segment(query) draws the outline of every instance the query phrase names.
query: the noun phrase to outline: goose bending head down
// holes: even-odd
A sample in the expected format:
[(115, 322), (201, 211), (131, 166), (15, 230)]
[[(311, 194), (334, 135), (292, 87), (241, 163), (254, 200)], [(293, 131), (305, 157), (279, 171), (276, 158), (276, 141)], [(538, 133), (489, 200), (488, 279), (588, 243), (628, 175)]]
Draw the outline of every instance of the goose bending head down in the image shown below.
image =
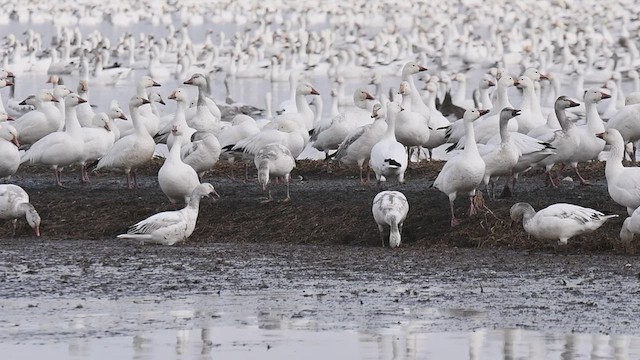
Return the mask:
[(208, 183), (202, 183), (194, 188), (190, 196), (187, 205), (181, 210), (162, 212), (151, 216), (131, 226), (125, 234), (117, 235), (118, 238), (150, 243), (166, 245), (172, 245), (177, 242), (186, 240), (194, 231), (199, 211), (199, 207), (201, 198), (206, 197), (219, 196), (212, 185)]
[(15, 236), (17, 221), (20, 218), (25, 217), (29, 225), (34, 231), (36, 236), (40, 237), (40, 227), (41, 219), (34, 207), (29, 201), (29, 196), (21, 187), (11, 184), (2, 184), (0, 187), (0, 219), (12, 221), (13, 228), (12, 237)]
[(568, 240), (572, 237), (594, 231), (604, 224), (609, 219), (619, 215), (606, 215), (596, 210), (566, 203), (559, 203), (551, 205), (537, 212), (530, 204), (521, 202), (513, 205), (510, 210), (510, 216), (513, 222), (522, 222), (526, 232), (538, 239), (553, 239), (558, 240), (560, 245), (566, 245)]
[[(271, 177), (283, 177), (286, 185), (286, 197), (283, 201), (290, 201), (289, 185), (290, 179), (290, 173), (295, 166), (295, 159), (288, 148), (283, 145), (276, 143), (271, 143), (261, 148), (255, 156), (254, 162), (258, 172), (258, 179), (263, 191), (267, 191), (267, 186)], [(268, 191), (268, 198), (263, 202), (268, 202), (273, 200), (270, 189)]]
[(397, 191), (382, 191), (375, 196), (373, 201), (372, 210), (373, 215), (378, 227), (383, 248), (385, 246), (384, 227), (389, 227), (389, 248), (399, 247), (401, 242), (401, 236), (403, 224), (407, 216), (409, 209), (409, 205), (405, 195)]

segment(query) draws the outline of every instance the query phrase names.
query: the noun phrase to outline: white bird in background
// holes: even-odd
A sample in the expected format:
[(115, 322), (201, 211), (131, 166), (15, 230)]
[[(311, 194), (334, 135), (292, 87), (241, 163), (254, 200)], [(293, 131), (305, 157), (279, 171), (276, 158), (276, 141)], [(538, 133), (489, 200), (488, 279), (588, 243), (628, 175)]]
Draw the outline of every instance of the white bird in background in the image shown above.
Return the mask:
[[(290, 173), (295, 166), (295, 159), (287, 147), (277, 143), (273, 143), (265, 146), (260, 149), (255, 156), (254, 162), (258, 172), (258, 181), (264, 191), (267, 191), (267, 186), (271, 178), (284, 177), (284, 181), (286, 185), (286, 198), (282, 201), (290, 201), (290, 195), (289, 187), (290, 177)], [(269, 189), (267, 199), (263, 202), (268, 202), (274, 200)]]
[(513, 205), (510, 210), (510, 216), (513, 222), (522, 222), (526, 232), (538, 239), (553, 239), (558, 240), (560, 245), (566, 245), (568, 240), (575, 236), (594, 231), (604, 224), (609, 219), (619, 215), (606, 215), (596, 210), (566, 203), (558, 203), (549, 206), (536, 212), (530, 204), (521, 202)]
[(634, 234), (640, 234), (640, 206), (628, 217), (624, 221), (620, 233), (620, 239), (628, 244), (633, 240)]
[(40, 236), (40, 228), (41, 218), (33, 206), (29, 201), (29, 196), (21, 187), (11, 184), (2, 184), (0, 187), (0, 219), (12, 221), (13, 228), (12, 237), (15, 235), (17, 221), (19, 218), (26, 217), (27, 222), (34, 230), (36, 236)]
[[(7, 122), (0, 122), (0, 179), (8, 179), (11, 175), (15, 174), (19, 167), (20, 163), (20, 153), (18, 149), (20, 145), (16, 129)], [(7, 114), (0, 114), (0, 117), (8, 118)]]
[(117, 235), (118, 238), (123, 239), (166, 245), (172, 245), (177, 242), (185, 240), (194, 232), (199, 211), (200, 201), (202, 197), (210, 197), (213, 195), (219, 196), (212, 185), (208, 183), (202, 183), (194, 188), (190, 196), (187, 205), (181, 210), (162, 212), (151, 216), (131, 226), (125, 234)]
[(636, 208), (640, 207), (640, 167), (624, 167), (622, 163), (624, 155), (624, 142), (620, 133), (615, 129), (608, 129), (603, 133), (596, 134), (598, 138), (604, 139), (607, 144), (611, 145), (608, 158), (607, 157), (605, 168), (605, 174), (607, 181), (607, 185), (609, 194), (614, 201), (619, 204), (626, 207), (629, 215), (633, 213)]
[(373, 200), (372, 211), (373, 215), (378, 227), (383, 248), (385, 245), (384, 228), (389, 226), (389, 248), (399, 247), (401, 243), (401, 237), (403, 224), (407, 216), (409, 209), (409, 205), (405, 195), (397, 191), (382, 191), (375, 196)]

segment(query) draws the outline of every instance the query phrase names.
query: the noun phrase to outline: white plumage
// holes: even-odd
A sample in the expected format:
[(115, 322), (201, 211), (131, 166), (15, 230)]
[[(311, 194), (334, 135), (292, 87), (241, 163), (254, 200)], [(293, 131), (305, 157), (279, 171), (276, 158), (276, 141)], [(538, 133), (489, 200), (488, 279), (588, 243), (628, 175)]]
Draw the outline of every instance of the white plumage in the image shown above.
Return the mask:
[(382, 191), (375, 196), (373, 200), (372, 211), (373, 215), (378, 227), (383, 248), (385, 246), (384, 231), (384, 227), (389, 227), (389, 246), (392, 248), (400, 246), (401, 242), (402, 227), (409, 210), (409, 205), (407, 199), (401, 192), (395, 191)]
[[(18, 148), (20, 146), (16, 129), (7, 122), (0, 122), (0, 179), (7, 178), (16, 173), (17, 170), (20, 164), (20, 154)], [(8, 116), (5, 114), (0, 114), (3, 118)]]
[(19, 218), (26, 217), (27, 222), (34, 230), (36, 236), (40, 236), (40, 228), (39, 228), (41, 220), (33, 205), (29, 203), (29, 196), (21, 187), (11, 184), (0, 185), (0, 219), (7, 220), (11, 220), (13, 225), (13, 231), (12, 236), (15, 236), (16, 225)]
[(633, 213), (635, 209), (640, 206), (640, 167), (624, 167), (622, 163), (624, 152), (624, 142), (620, 133), (615, 129), (608, 129), (603, 133), (598, 134), (598, 137), (602, 138), (606, 143), (611, 145), (605, 168), (605, 174), (607, 181), (607, 185), (609, 194), (614, 201), (619, 204), (626, 207), (629, 215)]
[(558, 203), (549, 206), (536, 212), (530, 204), (526, 203), (515, 203), (510, 210), (510, 217), (515, 222), (522, 222), (526, 232), (538, 239), (557, 239), (561, 245), (566, 245), (568, 240), (572, 237), (593, 231), (597, 229), (609, 219), (619, 215), (606, 215), (596, 210), (566, 203)]
[[(289, 185), (290, 179), (290, 173), (295, 166), (295, 160), (288, 148), (280, 144), (273, 143), (265, 146), (260, 149), (255, 156), (254, 162), (258, 172), (258, 179), (263, 191), (267, 191), (267, 186), (271, 178), (283, 177), (286, 185), (286, 197), (283, 201), (290, 201)], [(272, 201), (271, 191), (269, 189), (267, 201)]]
[(397, 103), (392, 102), (387, 105), (387, 128), (385, 133), (381, 139), (372, 147), (369, 163), (376, 176), (378, 183), (385, 181), (387, 177), (396, 176), (399, 183), (404, 183), (404, 174), (406, 170), (408, 162), (407, 153), (403, 145), (397, 141), (395, 133), (395, 122), (402, 109)]
[(208, 183), (199, 184), (192, 192), (188, 204), (181, 210), (162, 212), (151, 216), (131, 226), (125, 234), (117, 235), (121, 239), (126, 239), (165, 245), (172, 245), (177, 242), (186, 240), (194, 231), (199, 211), (199, 206), (201, 198), (205, 196), (209, 197), (213, 194), (219, 196), (212, 185)]
[(158, 172), (158, 182), (161, 189), (173, 204), (179, 201), (189, 202), (189, 197), (196, 186), (200, 184), (198, 176), (195, 170), (190, 166), (184, 163), (181, 158), (182, 129), (180, 124), (176, 124), (172, 130), (175, 139), (168, 156)]
[(454, 202), (458, 194), (468, 194), (470, 199), (469, 215), (477, 213), (473, 201), (476, 191), (476, 189), (483, 179), (485, 171), (485, 164), (478, 151), (477, 145), (475, 141), (473, 122), (481, 116), (488, 113), (490, 110), (482, 110), (472, 109), (465, 112), (463, 119), (465, 127), (465, 148), (461, 153), (447, 161), (441, 170), (434, 182), (433, 186), (447, 195), (449, 199), (451, 215), (451, 227), (455, 226), (460, 222), (455, 218), (454, 206)]

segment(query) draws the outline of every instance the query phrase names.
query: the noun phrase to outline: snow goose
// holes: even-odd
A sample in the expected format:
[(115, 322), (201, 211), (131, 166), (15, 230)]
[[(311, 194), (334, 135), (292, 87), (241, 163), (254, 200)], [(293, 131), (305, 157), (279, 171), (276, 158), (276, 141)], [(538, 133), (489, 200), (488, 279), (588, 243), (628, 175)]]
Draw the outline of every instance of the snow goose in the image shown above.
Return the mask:
[(640, 168), (636, 167), (624, 167), (622, 163), (624, 152), (624, 144), (621, 134), (615, 129), (608, 129), (603, 133), (599, 133), (597, 136), (602, 139), (611, 146), (608, 157), (606, 161), (605, 172), (609, 194), (614, 201), (619, 204), (626, 207), (629, 215), (631, 215), (635, 209), (640, 206)]
[[(282, 201), (290, 201), (289, 185), (290, 179), (290, 173), (295, 166), (295, 159), (287, 147), (277, 143), (272, 143), (265, 146), (260, 149), (255, 156), (254, 162), (258, 173), (258, 181), (264, 191), (267, 191), (267, 186), (271, 177), (284, 177), (284, 181), (286, 185), (286, 198)], [(267, 199), (262, 202), (268, 202), (273, 200), (270, 188)]]
[(549, 134), (537, 138), (550, 144), (555, 148), (555, 153), (541, 160), (537, 165), (545, 168), (547, 177), (553, 187), (558, 187), (551, 174), (551, 170), (556, 163), (560, 163), (569, 162), (579, 146), (580, 142), (580, 134), (574, 122), (568, 119), (565, 112), (566, 108), (574, 107), (580, 104), (564, 96), (559, 96), (554, 105), (556, 116), (561, 124), (561, 129)]
[(225, 146), (224, 150), (231, 150), (247, 154), (252, 157), (263, 147), (271, 143), (279, 143), (286, 146), (291, 152), (295, 159), (302, 153), (305, 145), (305, 139), (300, 132), (300, 127), (298, 123), (292, 120), (281, 120), (276, 123), (271, 124), (275, 126), (265, 126), (261, 131), (250, 137), (244, 139), (238, 142), (234, 146), (233, 144)]
[(391, 176), (397, 176), (397, 179), (400, 184), (404, 184), (404, 176), (408, 163), (407, 153), (403, 145), (396, 140), (395, 129), (396, 119), (403, 110), (399, 104), (392, 102), (387, 105), (387, 128), (382, 138), (372, 147), (369, 162), (370, 167), (375, 173), (379, 185)]
[(191, 138), (191, 142), (182, 146), (181, 157), (184, 163), (190, 166), (199, 174), (200, 178), (204, 177), (204, 172), (211, 170), (215, 165), (219, 159), (221, 152), (221, 147), (220, 143), (214, 134), (206, 132), (200, 132), (198, 131), (193, 134)]
[(89, 176), (86, 168), (86, 164), (97, 160), (103, 157), (113, 145), (116, 139), (110, 117), (105, 112), (101, 112), (95, 114), (93, 119), (90, 120), (91, 123), (102, 123), (102, 127), (83, 127), (81, 130), (84, 143), (84, 150), (80, 161), (81, 169), (81, 182), (90, 182)]
[(628, 217), (624, 221), (622, 227), (620, 231), (620, 237), (623, 242), (629, 243), (633, 240), (634, 234), (640, 234), (640, 212), (639, 207)]
[(199, 210), (200, 201), (202, 197), (211, 197), (211, 194), (219, 196), (212, 185), (208, 183), (204, 183), (195, 187), (189, 197), (189, 201), (183, 209), (179, 210), (162, 212), (151, 216), (131, 226), (125, 234), (118, 235), (118, 238), (158, 244), (167, 245), (172, 245), (177, 242), (186, 240), (193, 232), (195, 228)]
[(373, 199), (372, 211), (374, 219), (378, 225), (382, 246), (385, 247), (384, 228), (389, 226), (389, 248), (399, 247), (401, 243), (401, 237), (403, 224), (407, 216), (409, 209), (409, 205), (405, 195), (398, 191), (381, 191)]
[(399, 87), (399, 92), (402, 96), (402, 103), (401, 105), (404, 110), (399, 113), (395, 128), (395, 135), (398, 141), (408, 148), (419, 146), (424, 146), (428, 144), (430, 133), (429, 118), (420, 113), (412, 111), (412, 103), (410, 95), (411, 90), (408, 82), (402, 81)]
[(486, 78), (482, 78), (479, 85), (478, 90), (479, 95), (478, 104), (475, 104), (477, 108), (487, 109), (491, 109), (493, 106), (489, 94), (489, 89), (495, 86), (495, 82), (493, 80)]
[(425, 116), (429, 114), (429, 109), (422, 100), (418, 89), (414, 82), (412, 75), (428, 70), (428, 69), (414, 62), (407, 62), (404, 66), (402, 70), (402, 81), (405, 81), (409, 83), (411, 90), (412, 107), (413, 111), (421, 113)]
[[(0, 179), (7, 179), (16, 172), (20, 164), (20, 154), (18, 148), (20, 144), (18, 140), (18, 135), (16, 130), (13, 126), (6, 122), (0, 122), (0, 153), (3, 156), (0, 156)], [(7, 117), (7, 114), (2, 114), (2, 117)]]
[(619, 110), (617, 103), (618, 92), (618, 86), (614, 80), (609, 80), (604, 84), (603, 88), (609, 90), (610, 94), (610, 100), (606, 101), (605, 107), (601, 113), (602, 120), (609, 120), (614, 118), (618, 114)]
[(158, 182), (162, 191), (169, 199), (171, 203), (175, 205), (179, 201), (189, 202), (189, 197), (196, 186), (200, 184), (198, 176), (195, 170), (190, 166), (184, 163), (181, 158), (182, 142), (182, 124), (175, 124), (172, 130), (174, 137), (174, 142), (168, 156), (161, 167), (158, 172)]
[[(9, 79), (10, 83), (5, 82), (5, 86), (9, 86), (9, 97), (6, 102), (6, 111), (8, 115), (14, 118), (17, 118), (36, 108), (31, 105), (20, 105), (19, 101), (15, 99), (15, 94), (16, 80), (14, 76), (9, 76), (8, 81)], [(0, 82), (0, 87), (3, 87), (1, 80)]]
[(96, 113), (93, 109), (90, 104), (89, 93), (89, 86), (86, 80), (80, 79), (78, 85), (77, 90), (77, 94), (84, 99), (88, 101), (77, 106), (76, 110), (77, 116), (81, 126), (84, 127), (95, 126), (92, 122)]
[[(135, 169), (145, 164), (152, 158), (155, 147), (155, 143), (146, 128), (139, 118), (138, 109), (141, 105), (149, 104), (149, 100), (138, 96), (133, 96), (129, 103), (129, 107), (134, 129), (133, 133), (122, 137), (114, 143), (107, 154), (100, 159), (95, 169), (96, 171), (103, 168), (112, 169), (123, 169), (127, 177), (127, 185), (130, 190), (135, 186), (137, 187), (137, 181), (135, 173)], [(133, 177), (133, 185), (131, 182), (131, 177)]]
[[(500, 115), (501, 110), (508, 107), (513, 108), (508, 98), (507, 92), (509, 87), (515, 85), (515, 81), (512, 76), (502, 75), (498, 80), (497, 86), (496, 88), (497, 98), (489, 113), (479, 121), (474, 124), (474, 129), (478, 143), (484, 144), (495, 134), (499, 131)], [(518, 122), (514, 120), (508, 123), (507, 129), (514, 132), (518, 130)]]
[(339, 146), (353, 129), (371, 123), (371, 112), (366, 110), (367, 106), (367, 100), (374, 100), (372, 95), (362, 88), (359, 88), (354, 91), (353, 101), (356, 106), (348, 109), (331, 118), (330, 121), (319, 124), (314, 124), (314, 128), (310, 140), (313, 147), (326, 153), (329, 151), (338, 149)]
[(82, 129), (78, 121), (75, 110), (77, 105), (86, 101), (75, 94), (69, 94), (64, 98), (65, 108), (65, 127), (64, 131), (57, 131), (45, 136), (33, 144), (22, 156), (21, 163), (37, 164), (49, 166), (54, 170), (55, 179), (58, 186), (62, 186), (60, 174), (63, 168), (81, 161), (84, 150), (84, 142), (82, 136)]
[(517, 163), (521, 153), (519, 149), (514, 143), (512, 139), (511, 134), (507, 129), (509, 120), (518, 116), (521, 111), (511, 108), (504, 108), (500, 114), (499, 132), (501, 140), (499, 144), (488, 144), (480, 148), (479, 152), (485, 164), (485, 172), (483, 178), (484, 185), (487, 189), (491, 180), (491, 197), (495, 200), (494, 183), (492, 177), (506, 176), (512, 174), (512, 170)]
[(35, 105), (35, 109), (27, 113), (14, 121), (13, 125), (18, 132), (19, 138), (21, 144), (32, 144), (47, 135), (58, 130), (61, 125), (58, 116), (60, 115), (57, 108), (44, 106), (44, 102), (58, 102), (50, 92), (43, 90), (34, 96), (30, 96), (20, 103), (23, 104)]
[[(260, 128), (256, 125), (256, 120), (247, 115), (239, 114), (232, 118), (231, 125), (223, 128), (218, 138), (221, 148), (228, 148), (231, 144), (231, 147), (242, 140), (253, 136), (260, 132)], [(222, 157), (230, 161), (234, 159), (233, 153), (228, 151), (221, 154)]]
[(433, 149), (443, 144), (447, 141), (447, 130), (451, 123), (440, 111), (436, 109), (436, 102), (437, 84), (431, 81), (426, 84), (425, 88), (428, 92), (429, 96), (428, 105), (429, 111), (428, 115), (429, 123), (429, 133), (430, 131), (429, 140), (423, 146), (429, 150), (430, 159), (431, 157)]
[(345, 139), (340, 145), (337, 151), (334, 155), (334, 160), (347, 165), (358, 165), (360, 170), (360, 182), (364, 184), (363, 171), (363, 165), (368, 162), (370, 157), (372, 148), (382, 137), (386, 131), (387, 125), (385, 119), (385, 115), (380, 104), (374, 105), (372, 117), (375, 119), (373, 123), (354, 129)]
[(11, 184), (2, 184), (0, 187), (0, 219), (12, 221), (13, 228), (12, 237), (15, 235), (17, 220), (20, 218), (25, 217), (29, 225), (35, 232), (35, 236), (40, 236), (40, 227), (41, 219), (34, 207), (29, 201), (29, 195), (19, 186)]
[[(165, 140), (168, 147), (172, 149), (176, 134), (181, 134), (179, 135), (182, 139), (181, 144), (186, 144), (190, 141), (191, 137), (197, 130), (189, 126), (186, 119), (187, 94), (185, 90), (181, 88), (178, 88), (171, 93), (168, 98), (176, 101), (177, 106), (175, 115), (171, 123), (168, 124), (169, 129), (164, 129), (160, 130), (159, 134), (154, 137), (155, 141), (158, 142), (163, 136), (166, 136)], [(177, 126), (179, 126), (180, 131), (176, 132), (172, 131)]]
[(220, 119), (215, 117), (210, 110), (206, 100), (206, 95), (208, 84), (207, 78), (203, 74), (197, 73), (190, 77), (184, 84), (197, 86), (198, 90), (198, 97), (195, 114), (192, 117), (188, 118), (188, 123), (190, 127), (198, 131), (212, 132), (212, 133), (219, 136), (220, 130)]
[[(630, 142), (634, 143), (640, 139), (640, 120), (640, 103), (636, 104), (628, 105), (620, 109), (607, 123), (607, 129), (617, 129), (622, 136), (624, 144)], [(635, 157), (633, 159), (635, 162)]]
[(586, 112), (586, 126), (578, 126), (580, 141), (577, 149), (571, 158), (571, 164), (582, 185), (586, 185), (590, 183), (582, 177), (579, 172), (578, 167), (578, 162), (584, 162), (598, 159), (598, 155), (603, 151), (605, 144), (603, 140), (596, 137), (596, 134), (601, 133), (605, 131), (605, 127), (596, 107), (597, 102), (603, 99), (609, 98), (609, 95), (602, 92), (596, 89), (590, 89), (584, 92), (584, 100)]
[(513, 205), (510, 210), (510, 216), (513, 222), (522, 222), (524, 229), (528, 234), (533, 236), (538, 239), (554, 239), (558, 240), (560, 245), (566, 245), (569, 239), (575, 236), (594, 231), (604, 224), (609, 219), (619, 215), (606, 215), (596, 210), (566, 203), (559, 203), (551, 205), (537, 212), (530, 204), (521, 202)]
[[(137, 108), (137, 114), (139, 121), (151, 136), (155, 136), (159, 130), (159, 119), (153, 112), (150, 101), (144, 105)], [(148, 100), (149, 96), (147, 89), (153, 87), (159, 87), (161, 85), (148, 76), (142, 76), (139, 80), (136, 86), (136, 95), (142, 99)], [(127, 122), (121, 122), (116, 125), (120, 126), (120, 131), (121, 137), (129, 135), (135, 131), (135, 124)]]
[(542, 115), (538, 98), (535, 91), (534, 82), (527, 76), (521, 76), (514, 84), (519, 88), (523, 90), (523, 96), (520, 110), (520, 114), (516, 117), (518, 132), (526, 134), (532, 129), (545, 124), (546, 120)]
[(308, 141), (308, 133), (313, 127), (314, 114), (306, 99), (306, 95), (321, 95), (308, 83), (301, 83), (296, 87), (295, 96), (295, 102), (297, 110), (296, 112), (290, 112), (288, 111), (274, 119), (273, 124), (282, 120), (292, 120), (300, 125), (300, 130), (302, 135), (307, 135), (305, 139), (305, 146)]
[(444, 165), (433, 184), (434, 187), (446, 194), (449, 198), (451, 214), (451, 227), (456, 226), (460, 221), (455, 217), (454, 206), (454, 202), (458, 194), (468, 194), (471, 202), (469, 210), (469, 215), (473, 215), (477, 212), (473, 201), (478, 185), (482, 182), (485, 171), (485, 164), (479, 153), (475, 139), (473, 122), (483, 115), (487, 114), (490, 110), (482, 110), (472, 109), (465, 112), (463, 119), (466, 131), (465, 136), (465, 146), (463, 151), (458, 155), (448, 160)]

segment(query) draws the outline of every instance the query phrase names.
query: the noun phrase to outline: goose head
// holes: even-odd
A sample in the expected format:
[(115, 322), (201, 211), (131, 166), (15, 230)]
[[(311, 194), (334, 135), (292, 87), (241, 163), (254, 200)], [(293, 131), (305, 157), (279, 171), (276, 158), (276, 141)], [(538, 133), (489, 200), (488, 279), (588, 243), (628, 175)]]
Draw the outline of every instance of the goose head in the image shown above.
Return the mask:
[(110, 132), (111, 130), (111, 120), (107, 114), (103, 112), (99, 112), (101, 113), (97, 113), (93, 116), (92, 121), (94, 124), (97, 123), (103, 123), (102, 127), (106, 130)]
[(561, 96), (556, 99), (555, 106), (553, 106), (557, 109), (560, 109), (565, 110), (563, 109), (579, 106), (580, 104), (565, 96)]
[(4, 79), (8, 77), (14, 77), (14, 74), (12, 72), (2, 69), (0, 69), (0, 79)]
[(354, 93), (354, 102), (355, 104), (368, 100), (375, 100), (375, 99), (370, 93), (363, 89), (359, 88)]
[(584, 98), (583, 98), (585, 103), (598, 103), (600, 100), (609, 98), (611, 97), (610, 95), (603, 92), (598, 89), (589, 89), (584, 92)]
[(480, 82), (480, 88), (483, 89), (487, 89), (491, 87), (496, 85), (494, 81), (491, 79), (487, 78), (483, 78)]
[(162, 97), (157, 91), (151, 90), (149, 92), (148, 98), (150, 102), (156, 102), (162, 104), (162, 105), (166, 105)]
[(50, 83), (55, 87), (56, 85), (60, 85), (62, 84), (61, 79), (58, 75), (53, 74), (49, 76), (46, 82), (46, 83)]
[(207, 83), (207, 79), (203, 74), (197, 73), (193, 75), (192, 75), (190, 79), (186, 80), (183, 84), (192, 85), (200, 87), (206, 87)]
[(63, 99), (72, 93), (70, 89), (63, 85), (56, 85), (54, 89), (53, 90), (52, 94), (55, 99)]
[(414, 62), (407, 62), (403, 68), (402, 72), (402, 76), (408, 76), (419, 73), (420, 72), (428, 70), (428, 69)]
[(402, 81), (399, 86), (399, 90), (398, 93), (402, 95), (410, 95), (411, 93), (411, 88), (408, 82), (406, 81)]
[(509, 87), (515, 85), (515, 81), (513, 77), (508, 75), (501, 75), (498, 81), (498, 85), (499, 85), (506, 88), (507, 87)]
[(39, 215), (35, 209), (31, 204), (27, 203), (26, 206), (27, 206), (26, 215), (25, 213), (27, 222), (29, 225), (34, 231), (36, 236), (38, 237), (41, 235), (40, 230), (41, 219)]
[(530, 78), (526, 76), (521, 76), (521, 77), (514, 81), (514, 85), (521, 89), (534, 87), (533, 86), (533, 80)]
[(501, 110), (500, 117), (500, 121), (501, 123), (507, 121), (516, 116), (520, 115), (521, 110), (517, 109), (514, 109), (510, 107), (506, 107)]
[(220, 197), (220, 196), (215, 189), (210, 183), (203, 183), (197, 186), (196, 186), (192, 192), (191, 198), (197, 198), (208, 197), (213, 199), (213, 196)]
[(182, 88), (178, 88), (172, 92), (169, 96), (168, 99), (174, 100), (180, 102), (186, 102), (187, 100), (187, 96), (186, 91)]
[(172, 126), (171, 133), (175, 136), (181, 136), (183, 133), (183, 129), (181, 124), (179, 123), (177, 123)]
[(86, 103), (87, 101), (78, 95), (74, 93), (71, 93), (64, 98), (65, 105), (67, 108), (76, 106), (82, 103)]
[(596, 134), (596, 137), (602, 139), (608, 144), (612, 145), (619, 144), (623, 147), (624, 141), (621, 134), (620, 133), (617, 129), (609, 128), (604, 132)]
[(387, 117), (390, 119), (395, 119), (395, 118), (400, 112), (404, 110), (398, 103), (394, 102), (389, 102), (387, 105)]
[(12, 86), (13, 84), (13, 82), (8, 78), (4, 78), (6, 79), (0, 79), (0, 88), (6, 87), (7, 86)]
[(310, 84), (306, 83), (302, 83), (297, 86), (296, 90), (296, 94), (299, 95), (320, 95)]
[(531, 67), (526, 69), (522, 76), (526, 76), (527, 77), (533, 81), (547, 80), (548, 78), (547, 76), (543, 74), (536, 68)]
[(3, 124), (0, 128), (0, 138), (2, 138), (14, 144), (15, 146), (19, 148), (20, 144), (18, 138), (18, 134), (16, 129), (12, 126), (7, 124)]
[(371, 118), (378, 119), (382, 118), (383, 117), (382, 106), (380, 103), (377, 103), (373, 106)]
[(472, 122), (476, 120), (489, 112), (489, 110), (483, 109), (468, 109), (470, 110), (466, 110), (463, 116), (463, 121), (468, 122)]
[(133, 96), (130, 100), (129, 104), (131, 108), (132, 107), (136, 108), (146, 104), (149, 104), (150, 102), (149, 100), (139, 96)]
[(0, 112), (0, 122), (10, 121), (14, 120), (10, 115), (5, 112)]
[(138, 84), (140, 87), (147, 88), (155, 86), (162, 86), (150, 77), (148, 76), (142, 76), (140, 79)]
[(123, 111), (117, 103), (118, 102), (113, 102), (115, 103), (112, 103), (108, 113), (107, 113), (110, 118), (113, 119), (117, 119), (128, 120), (126, 116)]
[(77, 91), (79, 94), (82, 93), (86, 93), (89, 89), (88, 83), (86, 80), (82, 79), (81, 79), (78, 84)]
[(535, 209), (528, 203), (521, 202), (513, 205), (510, 210), (510, 217), (512, 220), (511, 226), (513, 227), (516, 223), (522, 222), (525, 216), (530, 216), (535, 214)]

